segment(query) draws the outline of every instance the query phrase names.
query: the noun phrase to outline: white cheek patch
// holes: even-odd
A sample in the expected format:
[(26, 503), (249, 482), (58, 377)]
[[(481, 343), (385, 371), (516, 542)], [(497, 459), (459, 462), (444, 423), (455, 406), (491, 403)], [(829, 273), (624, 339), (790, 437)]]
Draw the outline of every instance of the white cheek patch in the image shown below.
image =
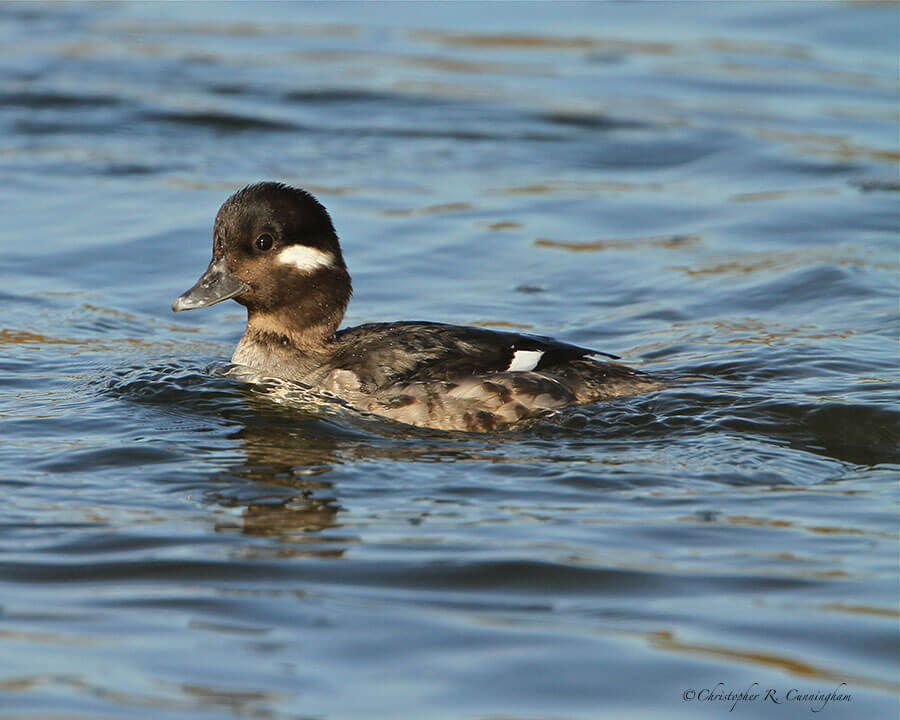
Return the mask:
[(320, 268), (333, 267), (334, 256), (329, 252), (306, 246), (300, 245), (291, 245), (280, 252), (277, 256), (277, 261), (282, 264), (290, 265), (302, 272), (306, 273)]
[(518, 372), (524, 372), (534, 370), (537, 366), (545, 351), (516, 350), (514, 354), (507, 371)]

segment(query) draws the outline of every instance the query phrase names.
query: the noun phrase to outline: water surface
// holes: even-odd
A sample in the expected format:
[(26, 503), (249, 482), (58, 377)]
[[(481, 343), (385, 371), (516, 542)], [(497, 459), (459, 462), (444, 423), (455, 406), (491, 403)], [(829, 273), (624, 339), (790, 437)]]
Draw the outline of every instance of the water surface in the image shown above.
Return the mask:
[[(845, 682), (853, 701), (828, 703), (821, 717), (895, 717), (898, 707), (898, 138), (897, 6), (865, 3), (274, 5), (149, 4), (51, 5), (0, 5), (0, 485), (0, 713), (15, 718), (583, 718), (724, 716), (728, 706), (683, 698), (705, 688), (831, 691)], [(493, 436), (430, 432), (298, 403), (220, 373), (242, 329), (242, 308), (232, 303), (173, 317), (171, 299), (191, 285), (209, 260), (212, 217), (228, 193), (260, 178), (282, 180), (312, 190), (332, 212), (356, 286), (346, 324), (411, 318), (529, 330), (606, 350), (647, 371), (694, 378), (660, 393), (572, 410), (516, 433)], [(744, 717), (806, 717), (811, 704), (745, 702), (734, 709)]]

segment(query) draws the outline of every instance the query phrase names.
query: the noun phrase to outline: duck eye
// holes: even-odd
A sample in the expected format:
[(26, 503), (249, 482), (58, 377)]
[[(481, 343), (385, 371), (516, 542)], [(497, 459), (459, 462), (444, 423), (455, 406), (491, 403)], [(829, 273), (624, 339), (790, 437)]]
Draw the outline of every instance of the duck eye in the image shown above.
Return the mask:
[(266, 251), (270, 249), (273, 245), (274, 240), (271, 235), (267, 233), (262, 233), (255, 241), (255, 246), (258, 250), (262, 251)]

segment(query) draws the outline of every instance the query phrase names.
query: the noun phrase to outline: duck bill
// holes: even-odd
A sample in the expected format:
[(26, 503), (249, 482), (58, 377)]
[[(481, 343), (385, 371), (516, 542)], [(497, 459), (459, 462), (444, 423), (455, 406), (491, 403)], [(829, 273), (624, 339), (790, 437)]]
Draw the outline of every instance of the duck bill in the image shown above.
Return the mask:
[(237, 296), (249, 290), (250, 286), (231, 275), (227, 267), (224, 257), (214, 258), (206, 270), (194, 286), (175, 300), (172, 307), (175, 312), (206, 307)]

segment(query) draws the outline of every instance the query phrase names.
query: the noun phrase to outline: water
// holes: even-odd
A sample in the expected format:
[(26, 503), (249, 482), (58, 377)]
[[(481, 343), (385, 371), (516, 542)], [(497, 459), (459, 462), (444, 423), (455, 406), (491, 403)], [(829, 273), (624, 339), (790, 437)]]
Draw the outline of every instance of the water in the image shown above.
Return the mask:
[[(0, 483), (0, 715), (19, 718), (584, 718), (725, 716), (729, 703), (691, 699), (690, 691), (773, 689), (783, 706), (759, 698), (738, 703), (735, 717), (799, 717), (820, 704), (783, 700), (787, 691), (851, 693), (852, 699), (829, 702), (821, 717), (896, 717), (898, 663), (898, 8), (890, 3), (737, 3), (544, 5), (28, 4), (0, 6)], [(515, 434), (488, 436), (430, 432), (301, 405), (220, 374), (242, 329), (242, 310), (232, 303), (174, 317), (169, 305), (206, 267), (213, 213), (232, 190), (258, 179), (280, 179), (316, 192), (334, 216), (356, 287), (347, 322), (416, 319), (523, 328), (620, 354), (636, 368), (695, 379), (660, 393), (570, 411)]]

